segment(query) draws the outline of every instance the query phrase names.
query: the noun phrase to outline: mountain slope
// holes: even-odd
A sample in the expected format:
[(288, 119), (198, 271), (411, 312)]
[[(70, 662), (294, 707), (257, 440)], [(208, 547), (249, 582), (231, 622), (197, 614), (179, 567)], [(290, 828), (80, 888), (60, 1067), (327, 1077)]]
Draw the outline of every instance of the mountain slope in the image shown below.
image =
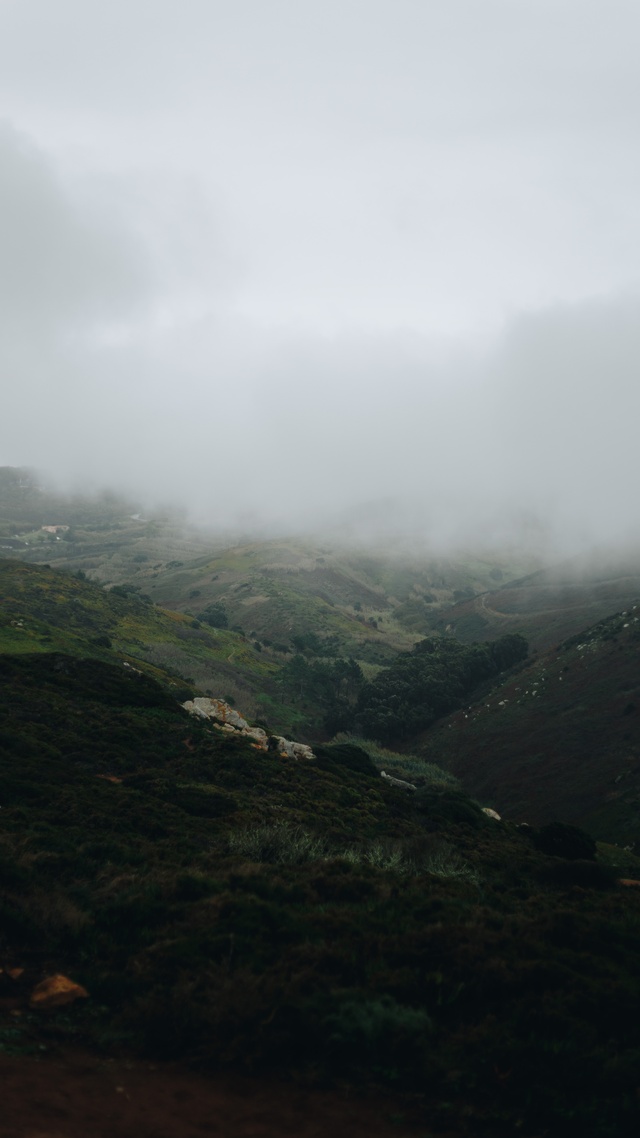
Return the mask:
[(452, 635), (466, 642), (492, 639), (510, 632), (522, 633), (534, 649), (547, 649), (597, 622), (626, 608), (630, 608), (640, 596), (640, 549), (629, 549), (625, 551), (602, 551), (586, 557), (581, 556), (505, 584), (458, 603), (434, 618), (431, 625), (435, 631)]
[(63, 652), (133, 666), (181, 691), (190, 698), (195, 688), (217, 697), (231, 695), (249, 715), (268, 712), (274, 729), (289, 730), (301, 715), (284, 701), (277, 681), (278, 665), (256, 651), (243, 637), (229, 630), (202, 627), (190, 616), (161, 609), (135, 595), (119, 595), (69, 573), (61, 573), (47, 567), (8, 560), (0, 562), (0, 653)]
[(583, 826), (599, 837), (622, 845), (640, 843), (640, 606), (634, 606), (565, 641), (561, 646), (532, 658), (520, 670), (468, 708), (445, 720), (421, 738), (420, 750), (424, 757), (449, 769), (461, 779), (466, 789), (514, 820), (537, 824), (557, 818)]
[(162, 604), (199, 613), (211, 603), (223, 603), (231, 625), (241, 626), (249, 635), (290, 646), (294, 637), (311, 633), (337, 640), (340, 655), (355, 657), (361, 663), (385, 664), (396, 652), (408, 649), (427, 628), (432, 617), (459, 596), (485, 589), (496, 573), (507, 578), (518, 570), (504, 558), (501, 569), (495, 560), (451, 559), (361, 550), (317, 541), (289, 539), (247, 543), (225, 550), (215, 556), (193, 560), (176, 569), (166, 568), (149, 575), (148, 592)]
[[(314, 762), (275, 759), (185, 713), (155, 681), (110, 664), (51, 653), (0, 656), (0, 915), (0, 1046), (38, 1054), (68, 1043), (162, 1059), (181, 1056), (215, 1069), (279, 1071), (304, 1080), (384, 1084), (409, 1093), (430, 1130), (464, 1135), (585, 1131), (597, 1138), (632, 1132), (640, 1034), (636, 1009), (640, 893), (616, 884), (633, 859), (612, 870), (595, 861), (569, 861), (540, 854), (523, 831), (491, 820), (456, 792), (432, 786), (413, 795), (384, 783), (362, 750), (348, 746), (318, 748)], [(85, 986), (90, 997), (46, 1016), (28, 1006), (35, 983), (58, 972)]]

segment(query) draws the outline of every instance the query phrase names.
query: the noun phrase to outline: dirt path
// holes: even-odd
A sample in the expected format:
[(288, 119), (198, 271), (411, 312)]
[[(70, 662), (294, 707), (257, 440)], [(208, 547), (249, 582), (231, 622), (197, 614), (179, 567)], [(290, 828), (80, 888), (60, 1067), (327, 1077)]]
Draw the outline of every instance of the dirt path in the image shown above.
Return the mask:
[(213, 1138), (422, 1138), (425, 1130), (406, 1105), (385, 1097), (361, 1099), (341, 1090), (312, 1090), (268, 1080), (217, 1075), (208, 1078), (176, 1065), (104, 1060), (83, 1053), (41, 1059), (0, 1057), (0, 1138)]

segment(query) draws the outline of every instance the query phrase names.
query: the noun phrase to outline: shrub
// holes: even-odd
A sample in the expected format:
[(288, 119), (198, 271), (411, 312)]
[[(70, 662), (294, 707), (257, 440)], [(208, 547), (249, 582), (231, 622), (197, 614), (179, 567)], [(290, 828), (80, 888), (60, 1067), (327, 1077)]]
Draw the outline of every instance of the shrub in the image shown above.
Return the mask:
[(351, 733), (341, 732), (333, 740), (333, 744), (348, 744), (358, 747), (367, 753), (379, 771), (384, 770), (393, 776), (423, 785), (428, 784), (452, 788), (459, 788), (459, 781), (456, 776), (444, 770), (435, 764), (427, 762), (412, 754), (401, 754), (383, 747), (375, 741)]
[(485, 826), (488, 821), (480, 806), (461, 792), (432, 786), (425, 786), (417, 790), (411, 799), (420, 813), (430, 816), (443, 822), (455, 824), (466, 824), (476, 829)]
[(531, 837), (536, 849), (543, 853), (553, 856), (569, 859), (582, 859), (595, 860), (597, 850), (595, 840), (588, 834), (577, 827), (561, 822), (553, 822), (538, 830), (533, 832)]
[(433, 1030), (431, 1018), (424, 1010), (400, 1004), (391, 995), (383, 995), (376, 998), (348, 998), (343, 1000), (334, 1011), (327, 1016), (322, 1025), (330, 1060), (342, 1070), (365, 1069), (392, 1081), (400, 1080), (405, 1071), (415, 1073)]
[(273, 864), (294, 865), (322, 858), (326, 853), (326, 843), (321, 839), (308, 833), (301, 827), (282, 822), (234, 832), (229, 835), (229, 846), (230, 852), (248, 860)]

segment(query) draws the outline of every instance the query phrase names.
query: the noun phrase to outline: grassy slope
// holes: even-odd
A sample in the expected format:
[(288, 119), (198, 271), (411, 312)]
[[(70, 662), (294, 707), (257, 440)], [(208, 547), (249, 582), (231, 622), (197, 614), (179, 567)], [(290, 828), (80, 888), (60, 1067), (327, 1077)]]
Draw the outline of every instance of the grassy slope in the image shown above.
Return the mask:
[(577, 823), (602, 838), (623, 845), (640, 841), (640, 607), (608, 619), (550, 651), (534, 658), (520, 671), (465, 712), (460, 712), (439, 724), (421, 739), (420, 753), (458, 775), (466, 788), (511, 818), (539, 824), (554, 817)]
[(188, 716), (153, 681), (99, 661), (41, 654), (1, 657), (0, 714), (0, 859), (1, 965), (26, 968), (1, 991), (19, 1001), (42, 974), (60, 969), (86, 985), (92, 998), (43, 1021), (31, 1012), (11, 1019), (0, 998), (0, 1046), (35, 1050), (65, 1041), (193, 1057), (204, 1063), (285, 1069), (312, 1079), (334, 1077), (387, 1083), (424, 1096), (426, 1126), (462, 1134), (591, 1134), (598, 1138), (632, 1132), (639, 1040), (635, 960), (640, 941), (640, 895), (614, 885), (615, 872), (637, 872), (633, 858), (612, 873), (595, 864), (541, 857), (516, 827), (489, 822), (468, 806), (461, 811), (459, 796), (437, 797), (423, 813), (412, 796), (385, 785), (355, 752), (326, 748), (314, 764), (274, 760)]
[(67, 573), (16, 561), (0, 561), (0, 651), (14, 653), (58, 651), (101, 659), (125, 661), (158, 678), (171, 676), (183, 691), (188, 683), (191, 697), (194, 686), (217, 697), (231, 694), (247, 714), (268, 713), (273, 729), (293, 730), (299, 714), (277, 699), (277, 665), (256, 651), (244, 638), (230, 631), (197, 627), (197, 622), (182, 613), (162, 610), (139, 600), (119, 597)]
[[(309, 632), (338, 637), (342, 655), (352, 655), (361, 662), (386, 663), (397, 651), (406, 650), (427, 627), (431, 615), (450, 603), (456, 590), (486, 588), (496, 562), (467, 559), (460, 562), (369, 553), (307, 541), (290, 540), (248, 543), (190, 563), (174, 571), (160, 571), (150, 583), (148, 592), (161, 603), (198, 612), (212, 602), (223, 602), (232, 623), (259, 637), (289, 644), (293, 635)], [(368, 621), (377, 620), (377, 629)]]
[(595, 554), (589, 558), (577, 558), (550, 569), (545, 569), (455, 605), (433, 621), (434, 630), (442, 632), (447, 631), (466, 642), (496, 638), (510, 632), (520, 632), (527, 638), (532, 648), (547, 649), (601, 620), (632, 605), (640, 596), (640, 551), (632, 549), (625, 551)]

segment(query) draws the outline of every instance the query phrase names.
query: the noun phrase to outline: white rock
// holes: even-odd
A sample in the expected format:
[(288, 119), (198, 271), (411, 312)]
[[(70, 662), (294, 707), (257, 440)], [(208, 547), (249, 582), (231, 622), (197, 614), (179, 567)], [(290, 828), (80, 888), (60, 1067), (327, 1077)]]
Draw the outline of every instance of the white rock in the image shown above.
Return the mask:
[(418, 789), (415, 785), (403, 780), (401, 780), (387, 774), (384, 770), (380, 772), (382, 778), (393, 785), (408, 789), (414, 790)]
[(484, 807), (486, 808), (482, 808), (484, 813), (489, 817), (495, 820), (501, 821), (501, 816), (497, 812), (490, 808)]

